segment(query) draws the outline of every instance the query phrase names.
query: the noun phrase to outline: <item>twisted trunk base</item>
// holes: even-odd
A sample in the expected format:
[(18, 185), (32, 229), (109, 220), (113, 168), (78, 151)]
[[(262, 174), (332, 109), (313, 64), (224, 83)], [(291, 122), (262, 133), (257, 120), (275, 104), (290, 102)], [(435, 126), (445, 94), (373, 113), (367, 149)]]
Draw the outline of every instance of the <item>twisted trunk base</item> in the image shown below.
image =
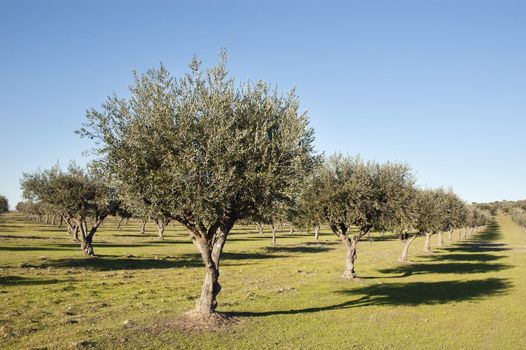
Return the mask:
[(430, 233), (425, 233), (425, 241), (423, 251), (427, 253), (429, 253), (431, 252), (430, 243), (430, 239), (432, 234)]
[(355, 237), (355, 236), (351, 238), (346, 235), (342, 236), (342, 241), (346, 247), (346, 267), (342, 277), (352, 279), (356, 278), (355, 261), (357, 257), (357, 253), (356, 249), (358, 240), (359, 238)]

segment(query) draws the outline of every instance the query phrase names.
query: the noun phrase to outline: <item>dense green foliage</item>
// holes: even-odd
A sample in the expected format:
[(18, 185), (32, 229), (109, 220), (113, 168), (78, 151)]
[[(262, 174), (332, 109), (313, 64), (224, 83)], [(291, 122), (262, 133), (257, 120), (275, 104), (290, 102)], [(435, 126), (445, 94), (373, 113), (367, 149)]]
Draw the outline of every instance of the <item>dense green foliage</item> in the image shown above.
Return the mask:
[[(115, 191), (106, 184), (106, 180), (95, 171), (87, 172), (73, 163), (65, 173), (57, 165), (51, 169), (24, 174), (21, 183), (24, 197), (28, 199), (30, 208), (33, 203), (38, 203), (49, 211), (59, 213), (69, 226), (74, 224), (81, 233), (81, 247), (85, 255), (94, 255), (92, 242), (97, 229), (108, 215), (115, 215), (119, 205), (119, 201), (115, 195)], [(88, 218), (92, 219), (93, 223), (89, 229), (88, 225)]]
[(0, 195), (0, 214), (5, 213), (9, 211), (9, 203), (7, 197)]
[(316, 161), (313, 152), (313, 130), (309, 128), (307, 116), (299, 111), (299, 102), (293, 91), (283, 97), (265, 81), (236, 85), (233, 78), (227, 76), (226, 57), (223, 53), (217, 66), (203, 70), (197, 58), (192, 61), (189, 73), (177, 80), (173, 79), (164, 66), (136, 77), (128, 99), (109, 98), (101, 111), (91, 110), (87, 113), (88, 123), (79, 131), (81, 135), (95, 139), (100, 144), (96, 150), (100, 154), (99, 168), (113, 177), (113, 183), (124, 205), (133, 212), (154, 217), (173, 218), (185, 226), (200, 252), (207, 270), (201, 296), (197, 303), (196, 311), (205, 314), (213, 314), (217, 304), (216, 297), (221, 288), (218, 282), (220, 257), (229, 232), (237, 220), (265, 218), (270, 207), (289, 202), (300, 189), (303, 178)]

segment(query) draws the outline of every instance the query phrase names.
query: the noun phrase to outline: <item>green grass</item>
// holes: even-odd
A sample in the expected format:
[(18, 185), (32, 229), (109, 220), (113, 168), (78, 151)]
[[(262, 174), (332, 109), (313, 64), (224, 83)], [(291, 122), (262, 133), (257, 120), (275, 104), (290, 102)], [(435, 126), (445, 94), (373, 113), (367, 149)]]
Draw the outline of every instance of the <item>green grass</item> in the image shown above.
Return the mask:
[(237, 227), (229, 238), (222, 263), (220, 281), (223, 287), (219, 299), (219, 311), (235, 315), (241, 321), (228, 327), (210, 331), (191, 331), (149, 326), (167, 324), (183, 312), (192, 309), (199, 292), (204, 272), (196, 250), (182, 227), (169, 227), (165, 241), (158, 241), (152, 225), (147, 235), (139, 235), (139, 223), (132, 222), (120, 230), (115, 230), (115, 221), (108, 220), (94, 239), (97, 258), (83, 258), (77, 244), (62, 230), (26, 221), (16, 213), (0, 216), (0, 347), (6, 349), (57, 349), (78, 347), (108, 349), (175, 349), (179, 348), (202, 349), (458, 349), (519, 349), (526, 340), (525, 318), (526, 300), (526, 234), (507, 217), (497, 217), (497, 224), (476, 236), (440, 249), (435, 248), (433, 254), (420, 254), (424, 240), (418, 239), (411, 247), (411, 264), (397, 264), (402, 244), (391, 236), (380, 237), (373, 243), (365, 241), (359, 243), (357, 270), (360, 280), (351, 281), (340, 278), (344, 265), (344, 248), (325, 230), (318, 245), (310, 235), (298, 233), (292, 236), (285, 230), (281, 231), (276, 249), (270, 247), (270, 233), (260, 236), (254, 227)]

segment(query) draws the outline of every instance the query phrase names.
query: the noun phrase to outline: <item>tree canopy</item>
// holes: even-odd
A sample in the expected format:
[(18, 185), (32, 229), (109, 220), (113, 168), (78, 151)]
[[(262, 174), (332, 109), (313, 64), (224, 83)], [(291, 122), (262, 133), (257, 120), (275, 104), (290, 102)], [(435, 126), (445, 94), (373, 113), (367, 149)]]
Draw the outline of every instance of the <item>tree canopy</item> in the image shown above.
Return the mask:
[(204, 70), (199, 59), (193, 58), (189, 72), (176, 81), (162, 64), (159, 69), (151, 69), (141, 76), (136, 75), (128, 100), (111, 96), (99, 111), (92, 109), (87, 112), (88, 121), (78, 133), (93, 139), (98, 143), (96, 150), (101, 157), (98, 165), (113, 176), (115, 187), (125, 204), (144, 203), (157, 212), (161, 212), (185, 225), (199, 250), (207, 270), (201, 296), (196, 305), (196, 311), (205, 314), (215, 313), (216, 297), (220, 290), (218, 280), (221, 251), (231, 228), (237, 220), (256, 218), (277, 202), (288, 200), (298, 192), (303, 178), (314, 164), (313, 145), (314, 135), (305, 113), (300, 112), (298, 99), (293, 90), (284, 96), (266, 82), (236, 84), (233, 78), (229, 77), (226, 68), (226, 55), (222, 53), (218, 65)]

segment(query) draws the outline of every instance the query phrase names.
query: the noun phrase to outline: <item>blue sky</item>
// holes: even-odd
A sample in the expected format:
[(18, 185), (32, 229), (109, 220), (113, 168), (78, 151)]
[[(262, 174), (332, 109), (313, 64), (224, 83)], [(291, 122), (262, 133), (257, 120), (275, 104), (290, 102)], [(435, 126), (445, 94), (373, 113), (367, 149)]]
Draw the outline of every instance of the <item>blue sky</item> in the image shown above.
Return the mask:
[(194, 53), (209, 65), (216, 63), (218, 48), (228, 49), (230, 73), (240, 80), (268, 80), (284, 90), (295, 87), (316, 131), (318, 151), (360, 154), (367, 159), (404, 161), (411, 164), (421, 186), (451, 186), (467, 201), (485, 201), (526, 198), (524, 151), (526, 147), (526, 1), (497, 0), (385, 1), (191, 1), (0, 1), (0, 135), (3, 147), (0, 157), (0, 194), (7, 195), (13, 207), (20, 198), (19, 179), (23, 171), (49, 167), (58, 162), (65, 167), (71, 159), (85, 164), (82, 154), (91, 144), (72, 132), (84, 122), (86, 108), (99, 106), (112, 91), (126, 97), (132, 69), (142, 72), (163, 62), (175, 76), (182, 75)]

